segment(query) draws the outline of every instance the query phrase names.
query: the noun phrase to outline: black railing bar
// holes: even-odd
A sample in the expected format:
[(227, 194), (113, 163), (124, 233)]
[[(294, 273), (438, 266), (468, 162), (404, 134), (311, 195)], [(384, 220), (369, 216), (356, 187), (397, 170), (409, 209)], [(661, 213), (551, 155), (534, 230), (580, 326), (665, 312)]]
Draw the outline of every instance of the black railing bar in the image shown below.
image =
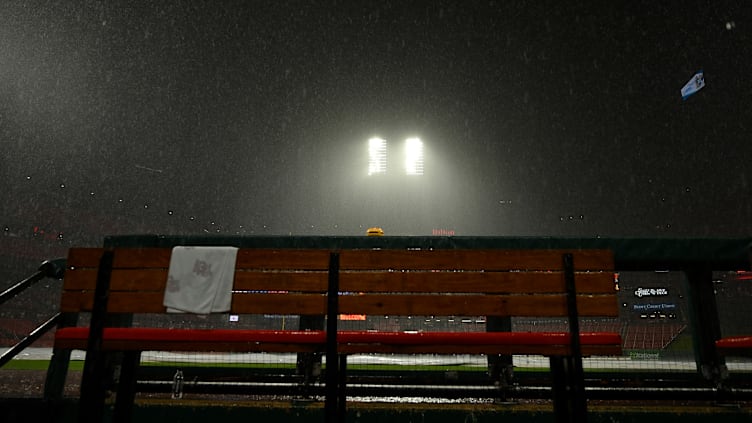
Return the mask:
[(55, 278), (59, 279), (63, 277), (65, 268), (65, 259), (63, 258), (52, 260), (48, 260), (43, 262), (35, 273), (0, 293), (0, 305), (13, 298), (20, 293), (40, 280), (46, 277)]
[(38, 281), (45, 277), (45, 273), (41, 270), (36, 272), (27, 278), (17, 283), (1, 293), (0, 294), (0, 305), (13, 298)]
[(31, 333), (0, 356), (0, 368), (1, 368), (27, 347), (37, 340), (43, 335), (57, 324), (61, 316), (59, 312), (52, 317), (31, 332)]

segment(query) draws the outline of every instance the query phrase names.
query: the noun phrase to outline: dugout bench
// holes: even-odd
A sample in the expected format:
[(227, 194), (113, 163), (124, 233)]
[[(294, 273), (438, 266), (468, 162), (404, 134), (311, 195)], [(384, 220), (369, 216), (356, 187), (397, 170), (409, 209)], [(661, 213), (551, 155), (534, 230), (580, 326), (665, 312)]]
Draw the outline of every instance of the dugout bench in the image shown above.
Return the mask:
[[(107, 249), (120, 248), (134, 249), (153, 248), (167, 249), (177, 245), (232, 245), (245, 249), (288, 249), (297, 250), (314, 249), (325, 250), (330, 256), (326, 266), (327, 290), (332, 286), (330, 267), (333, 263), (331, 253), (348, 249), (427, 250), (557, 250), (600, 249), (613, 250), (616, 270), (681, 270), (687, 275), (690, 312), (695, 335), (695, 355), (699, 373), (709, 379), (716, 378), (723, 366), (722, 355), (714, 342), (720, 338), (716, 307), (712, 295), (712, 270), (736, 270), (749, 268), (750, 239), (623, 239), (601, 238), (515, 238), (475, 237), (382, 237), (366, 239), (359, 237), (193, 237), (138, 235), (107, 237), (104, 244)], [(328, 362), (336, 362), (345, 370), (346, 360), (331, 359), (331, 354), (339, 355), (338, 348), (343, 352), (374, 349), (382, 345), (388, 346), (385, 350), (417, 351), (427, 347), (411, 345), (409, 336), (400, 336), (401, 340), (389, 347), (391, 340), (375, 338), (390, 335), (340, 331), (335, 349), (330, 347)], [(45, 397), (55, 398), (62, 373), (63, 379), (70, 351), (68, 347), (75, 348), (90, 344), (79, 339), (76, 344), (57, 349), (50, 367)], [(296, 343), (302, 351), (326, 352), (327, 331), (306, 331), (306, 341)], [(344, 299), (342, 313), (358, 304), (355, 295), (325, 295), (320, 286), (315, 294), (321, 302), (337, 299), (335, 306), (339, 307), (339, 301)], [(327, 398), (328, 415), (340, 415), (344, 407), (344, 400)], [(335, 387), (334, 392), (345, 392), (345, 385), (342, 381), (329, 381), (328, 388)], [(337, 293), (367, 292), (346, 286), (337, 288)], [(309, 310), (315, 314), (332, 313), (332, 308), (325, 305), (321, 309)], [(67, 312), (64, 326), (70, 326), (76, 312)], [(328, 319), (328, 324), (336, 327), (336, 319)], [(336, 374), (331, 365), (327, 377)], [(588, 342), (581, 343), (581, 347), (585, 353)], [(495, 335), (480, 335), (477, 340), (482, 345), (481, 337)], [(275, 345), (267, 339), (262, 341), (270, 345)], [(96, 333), (85, 328), (83, 333)], [(430, 345), (425, 340), (416, 344)], [(432, 335), (435, 343), (440, 335)], [(507, 334), (508, 340), (517, 335)], [(300, 315), (308, 311), (296, 310)], [(496, 339), (494, 348), (500, 348)], [(578, 338), (583, 341), (587, 335)]]
[[(66, 359), (72, 349), (86, 349), (87, 355), (81, 388), (80, 421), (101, 421), (108, 379), (104, 365), (108, 353), (123, 353), (114, 412), (117, 421), (129, 421), (135, 394), (136, 375), (142, 351), (302, 352), (326, 354), (326, 412), (328, 421), (343, 421), (345, 413), (347, 355), (356, 353), (409, 354), (537, 354), (550, 357), (553, 380), (554, 409), (560, 421), (583, 421), (586, 412), (581, 355), (621, 355), (621, 339), (618, 333), (579, 333), (577, 316), (616, 316), (618, 312), (613, 281), (613, 254), (606, 250), (477, 250), (269, 249), (243, 248), (238, 251), (231, 314), (291, 314), (328, 316), (325, 330), (286, 330), (282, 331), (219, 329), (206, 330), (106, 326), (110, 315), (166, 312), (162, 302), (171, 250), (167, 248), (73, 248), (69, 253), (61, 309), (65, 314), (92, 313), (89, 327), (72, 325), (59, 328), (55, 339), (55, 362)], [(566, 316), (570, 322), (570, 332), (550, 333), (482, 332), (478, 333), (342, 331), (337, 328), (338, 313), (407, 316), (449, 315), (460, 316)], [(46, 391), (52, 394), (60, 388), (60, 372), (51, 368)]]

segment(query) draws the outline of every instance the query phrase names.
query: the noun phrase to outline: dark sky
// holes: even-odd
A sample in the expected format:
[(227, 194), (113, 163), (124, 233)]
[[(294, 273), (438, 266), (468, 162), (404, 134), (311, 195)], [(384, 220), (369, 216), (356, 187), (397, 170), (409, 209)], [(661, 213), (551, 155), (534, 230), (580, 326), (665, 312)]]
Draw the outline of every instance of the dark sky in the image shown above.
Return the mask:
[[(195, 2), (158, 1), (141, 7), (124, 2), (8, 2), (0, 16), (0, 165), (2, 214), (7, 233), (26, 234), (36, 225), (88, 240), (108, 234), (133, 232), (360, 235), (370, 226), (381, 226), (391, 235), (425, 235), (438, 228), (454, 230), (457, 235), (748, 236), (752, 231), (752, 144), (752, 5), (747, 1), (695, 1), (675, 2), (635, 1), (594, 2), (502, 1), (466, 2), (343, 1)], [(420, 136), (426, 147), (425, 176), (408, 178), (395, 172), (382, 178), (366, 177), (367, 139), (380, 134), (396, 147), (408, 136)], [(680, 88), (702, 68), (707, 87), (683, 102)]]

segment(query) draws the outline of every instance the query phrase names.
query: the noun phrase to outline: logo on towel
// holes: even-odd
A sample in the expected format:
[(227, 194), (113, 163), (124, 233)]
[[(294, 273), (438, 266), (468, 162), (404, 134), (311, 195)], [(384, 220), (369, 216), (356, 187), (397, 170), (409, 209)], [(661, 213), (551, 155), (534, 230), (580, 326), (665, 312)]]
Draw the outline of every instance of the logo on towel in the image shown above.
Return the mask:
[(166, 287), (166, 291), (174, 293), (180, 291), (179, 280), (178, 280), (171, 276), (169, 276), (168, 279)]
[[(192, 269), (193, 273), (197, 275), (207, 279), (212, 277), (213, 273), (211, 269), (212, 264), (202, 260), (196, 260)], [(166, 291), (175, 293), (180, 291), (180, 279), (176, 278), (169, 274), (166, 287)]]
[(193, 273), (206, 278), (210, 278), (212, 276), (211, 265), (205, 261), (201, 260), (196, 260), (193, 269)]

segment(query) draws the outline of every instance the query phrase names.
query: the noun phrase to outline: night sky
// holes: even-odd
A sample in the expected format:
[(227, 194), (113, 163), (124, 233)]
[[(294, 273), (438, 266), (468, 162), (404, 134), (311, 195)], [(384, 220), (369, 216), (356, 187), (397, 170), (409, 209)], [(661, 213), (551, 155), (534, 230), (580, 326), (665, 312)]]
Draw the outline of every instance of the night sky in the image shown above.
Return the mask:
[[(135, 7), (127, 2), (5, 2), (0, 13), (0, 209), (6, 235), (25, 236), (38, 227), (63, 234), (69, 242), (98, 243), (104, 235), (122, 233), (324, 235), (362, 235), (369, 226), (382, 226), (388, 235), (430, 235), (433, 229), (448, 229), (459, 235), (671, 236), (749, 236), (752, 232), (752, 4), (748, 1), (689, 1), (677, 2), (438, 1), (434, 2), (378, 1), (159, 2)], [(408, 178), (395, 167), (381, 177), (367, 177), (367, 139), (376, 135), (388, 140), (391, 155), (409, 135), (421, 137), (426, 149), (424, 176)], [(706, 87), (684, 102), (679, 90), (699, 69), (704, 71)]]

